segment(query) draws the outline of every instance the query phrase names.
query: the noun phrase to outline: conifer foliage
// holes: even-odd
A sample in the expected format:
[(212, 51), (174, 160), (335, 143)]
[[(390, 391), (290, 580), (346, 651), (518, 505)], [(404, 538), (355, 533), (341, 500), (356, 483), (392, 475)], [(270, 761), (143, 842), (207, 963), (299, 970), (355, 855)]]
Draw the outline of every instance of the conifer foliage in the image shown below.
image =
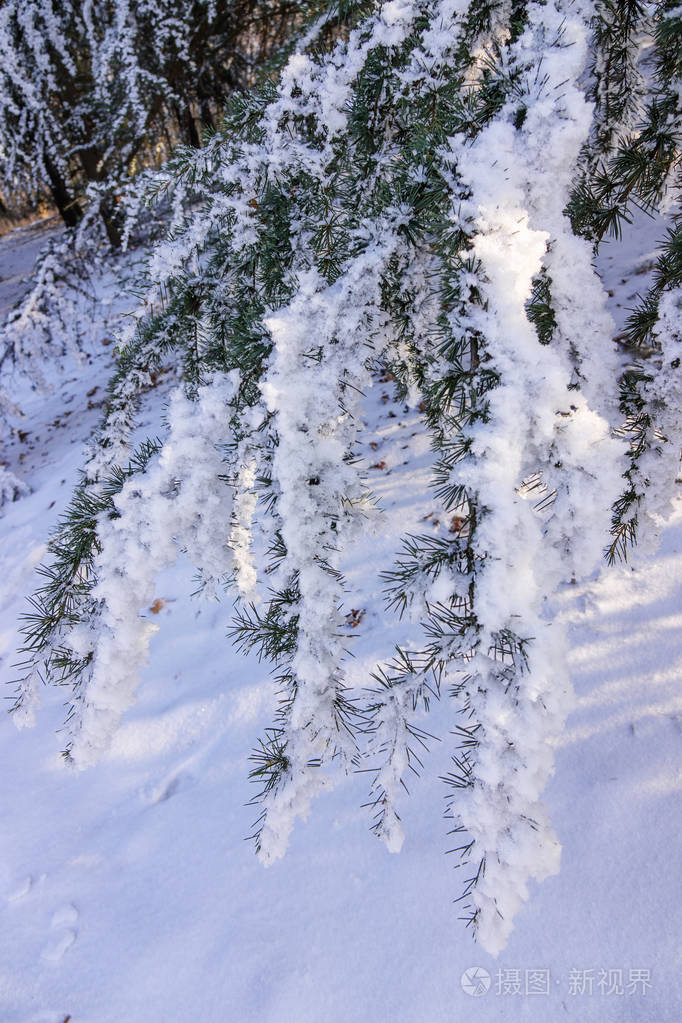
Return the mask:
[[(293, 823), (339, 770), (370, 769), (373, 831), (395, 852), (403, 842), (400, 809), (406, 774), (429, 741), (422, 715), (436, 696), (451, 704), (452, 767), (445, 780), (463, 913), (478, 940), (493, 953), (503, 948), (531, 880), (557, 871), (560, 847), (540, 798), (552, 768), (552, 744), (572, 703), (561, 628), (552, 618), (552, 601), (560, 585), (593, 572), (613, 529), (612, 551), (624, 553), (639, 521), (658, 520), (673, 492), (680, 451), (680, 241), (674, 218), (654, 286), (630, 321), (631, 362), (622, 366), (593, 257), (595, 244), (637, 205), (655, 210), (679, 197), (681, 5), (461, 0), (393, 0), (380, 4), (349, 0), (310, 20), (276, 82), (232, 100), (221, 129), (202, 150), (172, 160), (159, 184), (187, 209), (184, 225), (151, 257), (148, 300), (155, 310), (121, 346), (107, 413), (69, 511), (55, 535), (26, 629), (26, 659), (14, 710), (18, 724), (32, 720), (42, 679), (69, 687), (67, 761), (81, 768), (100, 757), (131, 701), (148, 648), (148, 628), (139, 615), (159, 570), (186, 549), (206, 590), (240, 597), (231, 638), (271, 662), (280, 699), (278, 714), (252, 753), (258, 817), (252, 837), (264, 863), (283, 855)], [(343, 560), (376, 511), (357, 457), (362, 401), (376, 365), (389, 366), (399, 388), (421, 401), (436, 455), (433, 490), (457, 526), (445, 539), (410, 535), (386, 573), (389, 605), (423, 622), (423, 647), (389, 652), (361, 693), (349, 688), (342, 631)], [(137, 402), (150, 372), (165, 360), (178, 366), (184, 378), (169, 406), (167, 435), (130, 450)]]

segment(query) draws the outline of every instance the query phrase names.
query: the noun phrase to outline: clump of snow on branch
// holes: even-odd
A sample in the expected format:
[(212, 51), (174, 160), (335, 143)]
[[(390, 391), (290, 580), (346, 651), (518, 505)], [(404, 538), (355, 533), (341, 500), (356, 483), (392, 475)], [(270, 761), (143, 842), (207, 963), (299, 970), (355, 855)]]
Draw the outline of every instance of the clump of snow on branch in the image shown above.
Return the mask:
[(284, 775), (265, 796), (259, 841), (260, 855), (267, 863), (282, 855), (295, 817), (306, 813), (311, 795), (327, 782), (319, 769), (310, 770), (310, 762), (323, 763), (335, 754), (348, 764), (357, 751), (347, 719), (351, 711), (345, 699), (341, 664), (346, 650), (341, 632), (343, 591), (339, 556), (363, 531), (372, 508), (364, 481), (350, 459), (357, 438), (361, 390), (370, 383), (363, 342), (380, 303), (379, 283), (385, 251), (371, 241), (336, 283), (326, 287), (314, 270), (300, 278), (298, 294), (291, 304), (265, 320), (275, 343), (270, 368), (261, 386), (268, 408), (274, 413), (278, 442), (271, 466), (278, 489), (277, 509), (286, 553), (279, 569), (283, 576), (296, 579), (298, 593), (296, 643), (290, 663), (291, 693), (278, 727), (278, 741), (288, 762)]
[(180, 549), (186, 550), (188, 558), (200, 570), (204, 584), (215, 592), (232, 570), (232, 554), (228, 546), (225, 513), (232, 492), (221, 476), (224, 466), (222, 447), (226, 443), (229, 409), (236, 382), (233, 377), (217, 378), (200, 388), (196, 400), (191, 401), (179, 390), (173, 395), (169, 409), (169, 434), (158, 459), (148, 471), (127, 481), (114, 500), (116, 515), (103, 517), (99, 524), (99, 552), (95, 560), (96, 583), (92, 591), (94, 610), (91, 620), (76, 627), (68, 637), (68, 644), (79, 657), (91, 657), (87, 680), (82, 681), (69, 725), (70, 738), (69, 759), (79, 768), (92, 764), (106, 749), (126, 707), (132, 702), (140, 669), (146, 660), (149, 640), (156, 628), (139, 613), (153, 601), (155, 580), (161, 569), (174, 562)]
[[(551, 739), (558, 734), (571, 703), (561, 634), (544, 616), (544, 603), (567, 576), (593, 570), (619, 487), (619, 451), (609, 435), (609, 422), (599, 413), (615, 379), (602, 371), (596, 381), (590, 350), (609, 353), (613, 331), (586, 243), (573, 239), (562, 211), (568, 201), (572, 172), (590, 125), (589, 109), (578, 85), (587, 56), (588, 26), (564, 3), (530, 6), (528, 27), (516, 47), (515, 59), (529, 67), (525, 118), (519, 131), (510, 123), (516, 109), (513, 103), (458, 156), (458, 167), (473, 192), (468, 206), (475, 223), (473, 247), (482, 267), (485, 301), (479, 324), (487, 355), (500, 381), (488, 394), (489, 417), (470, 431), (472, 456), (457, 471), (480, 512), (475, 534), (477, 644), (462, 685), (468, 713), (476, 723), (475, 750), (466, 763), (467, 782), (453, 794), (451, 811), (473, 843), (466, 853), (478, 867), (468, 895), (478, 939), (493, 954), (504, 948), (516, 910), (526, 897), (529, 876), (540, 880), (558, 869), (559, 846), (539, 798), (552, 769)], [(558, 335), (548, 346), (539, 345), (524, 309), (548, 251)], [(523, 480), (539, 471), (555, 495), (547, 526), (518, 492)], [(575, 365), (588, 383), (576, 395), (570, 391)], [(560, 555), (558, 562), (548, 555), (548, 546)]]
[[(655, 549), (663, 526), (673, 511), (675, 499), (679, 494), (680, 456), (682, 449), (682, 288), (663, 292), (659, 300), (658, 317), (652, 333), (659, 350), (652, 358), (656, 365), (652, 373), (648, 373), (640, 391), (647, 410), (649, 424), (640, 441), (643, 451), (631, 471), (631, 482), (638, 497), (632, 508), (631, 514), (636, 514), (640, 523), (641, 541), (645, 549)], [(647, 528), (641, 530), (642, 521)]]
[[(470, 145), (457, 136), (451, 142), (453, 218), (472, 239), (458, 271), (467, 311), (452, 314), (453, 335), (469, 332), (472, 371), (479, 365), (493, 380), (484, 394), (486, 413), (465, 426), (458, 414), (441, 426), (441, 447), (459, 452), (449, 468), (448, 486), (464, 488), (460, 536), (441, 552), (440, 568), (428, 569), (428, 556), (416, 554), (427, 567), (432, 643), (421, 658), (404, 651), (384, 676), (383, 717), (374, 741), (387, 756), (375, 782), (380, 794), (378, 832), (392, 850), (400, 846), (401, 830), (394, 802), (402, 775), (426, 737), (409, 719), (424, 690), (448, 683), (465, 720), (454, 729), (461, 742), (452, 773), (450, 806), (463, 863), (472, 870), (463, 897), (478, 940), (494, 954), (504, 947), (531, 878), (541, 879), (558, 869), (560, 847), (539, 798), (552, 770), (551, 746), (572, 703), (561, 629), (550, 620), (548, 603), (562, 581), (591, 572), (598, 561), (624, 466), (623, 447), (611, 439), (610, 422), (617, 408), (613, 326), (587, 243), (574, 237), (564, 213), (580, 151), (590, 131), (591, 111), (578, 84), (587, 58), (588, 26), (574, 6), (556, 3), (530, 6), (527, 28), (511, 50), (508, 66), (524, 69), (521, 81), (501, 111)], [(548, 274), (555, 322), (550, 344), (541, 344), (526, 312), (539, 274)], [(428, 372), (435, 381), (450, 368), (436, 359)], [(520, 102), (525, 115), (516, 125)]]

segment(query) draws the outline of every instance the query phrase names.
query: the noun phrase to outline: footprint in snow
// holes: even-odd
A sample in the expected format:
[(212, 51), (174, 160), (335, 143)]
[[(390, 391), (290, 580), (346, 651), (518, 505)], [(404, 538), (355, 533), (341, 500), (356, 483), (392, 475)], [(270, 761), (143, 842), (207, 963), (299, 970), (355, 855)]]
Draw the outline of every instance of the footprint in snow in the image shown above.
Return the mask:
[(64, 954), (75, 942), (77, 935), (75, 931), (69, 929), (62, 932), (50, 940), (41, 953), (41, 957), (48, 962), (58, 962)]
[(57, 932), (50, 939), (41, 953), (43, 959), (50, 962), (58, 962), (64, 954), (76, 941), (77, 933), (73, 928), (79, 917), (78, 910), (70, 903), (56, 910), (52, 917), (51, 928)]
[(182, 769), (170, 773), (169, 775), (158, 784), (146, 790), (145, 794), (147, 801), (154, 805), (165, 802), (180, 791), (194, 784), (194, 778), (192, 774)]
[(8, 902), (12, 903), (20, 900), (29, 894), (33, 886), (33, 879), (31, 876), (27, 876), (19, 882), (15, 888), (8, 894)]
[(75, 925), (79, 917), (79, 911), (71, 904), (67, 904), (56, 911), (52, 916), (51, 926), (54, 930), (56, 928)]

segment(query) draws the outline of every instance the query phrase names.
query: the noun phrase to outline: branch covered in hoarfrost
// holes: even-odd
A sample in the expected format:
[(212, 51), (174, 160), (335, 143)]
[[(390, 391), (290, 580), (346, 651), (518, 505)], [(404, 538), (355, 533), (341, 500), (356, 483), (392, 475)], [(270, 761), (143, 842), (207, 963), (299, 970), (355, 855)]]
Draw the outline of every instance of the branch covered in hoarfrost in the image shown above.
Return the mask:
[[(590, 112), (578, 84), (587, 55), (587, 25), (568, 4), (529, 5), (527, 27), (507, 55), (504, 66), (513, 83), (508, 100), (469, 146), (458, 136), (451, 140), (453, 219), (466, 243), (441, 294), (458, 294), (461, 301), (449, 315), (450, 337), (426, 370), (430, 388), (440, 399), (432, 407), (441, 457), (440, 488), (448, 507), (458, 515), (459, 537), (423, 562), (429, 643), (417, 665), (409, 655), (387, 687), (392, 698), (395, 686), (418, 692), (426, 671), (439, 685), (447, 683), (464, 719), (453, 729), (459, 744), (447, 782), (462, 866), (472, 869), (462, 896), (477, 939), (494, 954), (504, 946), (531, 876), (540, 879), (557, 870), (560, 848), (539, 798), (552, 769), (551, 745), (570, 705), (570, 684), (564, 668), (564, 638), (547, 616), (547, 603), (563, 580), (593, 570), (618, 488), (620, 446), (611, 440), (607, 416), (615, 410), (613, 354), (598, 368), (593, 352), (612, 353), (612, 326), (587, 244), (573, 237), (564, 213), (580, 148), (590, 129)], [(377, 775), (381, 780), (379, 832), (392, 849), (396, 844), (395, 782), (382, 782), (415, 742), (403, 724), (396, 730), (394, 709), (376, 721), (376, 743), (390, 754)], [(555, 323), (550, 342), (542, 345), (527, 314), (535, 283), (543, 269), (548, 278)], [(526, 497), (524, 481), (540, 477), (550, 498), (541, 514)], [(406, 566), (395, 573), (394, 584), (405, 586)], [(402, 728), (403, 740), (396, 746), (387, 735)], [(582, 505), (590, 509), (588, 524), (583, 517)]]
[(229, 407), (238, 385), (237, 374), (224, 378), (217, 377), (201, 388), (195, 401), (189, 401), (179, 389), (172, 397), (169, 409), (169, 433), (157, 461), (145, 473), (128, 480), (114, 499), (115, 515), (99, 520), (98, 553), (94, 561), (93, 612), (91, 619), (73, 629), (65, 640), (79, 658), (90, 658), (88, 678), (80, 684), (69, 723), (68, 757), (78, 767), (85, 767), (98, 758), (107, 747), (125, 709), (132, 702), (140, 669), (145, 660), (154, 626), (140, 617), (140, 608), (152, 602), (157, 574), (176, 559), (179, 549), (185, 549), (191, 562), (199, 569), (206, 585), (215, 589), (232, 570), (232, 556), (228, 547), (224, 515), (230, 489), (222, 478), (225, 468), (223, 451), (230, 416)]
[[(571, 701), (562, 628), (552, 620), (552, 601), (560, 585), (595, 568), (625, 464), (623, 444), (615, 439), (618, 371), (610, 321), (588, 242), (574, 236), (565, 214), (583, 146), (591, 138), (592, 112), (583, 90), (593, 4), (575, 1), (494, 5), (456, 0), (390, 0), (358, 15), (325, 51), (317, 23), (284, 68), (279, 84), (235, 101), (223, 132), (200, 153), (174, 161), (176, 196), (189, 197), (185, 221), (151, 258), (149, 299), (155, 307), (121, 349), (108, 420), (78, 499), (74, 529), (58, 539), (50, 586), (65, 597), (64, 616), (38, 607), (35, 647), (74, 689), (70, 757), (80, 766), (95, 761), (132, 698), (151, 629), (138, 612), (152, 597), (154, 575), (183, 545), (213, 586), (229, 578), (253, 603), (239, 606), (231, 637), (274, 664), (281, 699), (276, 719), (251, 757), (261, 813), (253, 838), (266, 864), (284, 853), (295, 818), (306, 813), (314, 793), (331, 784), (330, 763), (357, 764), (359, 735), (368, 732), (375, 832), (396, 852), (402, 841), (399, 795), (430, 739), (416, 713), (445, 688), (451, 698), (455, 744), (447, 798), (459, 851), (467, 916), (478, 939), (494, 954), (504, 946), (531, 881), (557, 870), (560, 848), (540, 799), (552, 767), (552, 743)], [(346, 685), (342, 620), (344, 551), (356, 540), (370, 505), (356, 457), (361, 399), (373, 357), (389, 365), (402, 392), (422, 402), (437, 454), (434, 485), (452, 523), (447, 538), (409, 537), (389, 580), (391, 602), (424, 618), (423, 649), (402, 650), (376, 674), (369, 706), (360, 707)], [(137, 467), (121, 470), (135, 404), (151, 362), (172, 347), (188, 389), (174, 398), (166, 443), (143, 452)], [(660, 306), (660, 330), (670, 332), (674, 288), (668, 280)], [(676, 336), (658, 342), (663, 365), (675, 369)], [(660, 378), (645, 393), (650, 406), (673, 399)], [(82, 557), (73, 557), (66, 540), (83, 539)], [(679, 428), (672, 415), (658, 446)]]
[[(109, 496), (99, 503), (102, 508), (92, 526), (95, 548), (89, 555), (89, 564), (76, 562), (73, 595), (69, 598), (60, 579), (57, 599), (70, 601), (72, 609), (66, 621), (59, 622), (53, 637), (37, 646), (43, 660), (57, 654), (65, 677), (76, 666), (78, 676), (68, 721), (68, 759), (79, 768), (93, 763), (106, 749), (126, 707), (132, 702), (140, 669), (146, 660), (149, 640), (155, 629), (139, 612), (153, 601), (155, 580), (161, 569), (174, 562), (181, 548), (201, 573), (203, 582), (215, 592), (234, 568), (224, 517), (232, 492), (222, 476), (225, 472), (224, 448), (237, 380), (234, 374), (207, 382), (192, 402), (178, 389), (172, 397), (169, 410), (169, 433), (159, 456), (122, 479)], [(37, 701), (38, 664), (34, 664), (21, 686), (15, 707), (17, 724), (29, 724)], [(82, 496), (92, 506), (94, 496), (86, 492)]]

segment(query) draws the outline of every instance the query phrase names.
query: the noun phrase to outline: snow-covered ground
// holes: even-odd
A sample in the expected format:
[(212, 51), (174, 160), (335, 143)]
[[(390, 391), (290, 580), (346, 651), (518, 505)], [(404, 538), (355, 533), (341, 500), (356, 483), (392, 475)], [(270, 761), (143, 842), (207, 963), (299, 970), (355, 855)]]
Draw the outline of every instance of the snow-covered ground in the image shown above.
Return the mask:
[(33, 269), (38, 254), (49, 239), (59, 234), (63, 229), (54, 215), (27, 225), (0, 237), (0, 323), (28, 287), (27, 280)]
[[(557, 609), (571, 624), (571, 673), (578, 701), (557, 749), (556, 774), (545, 796), (563, 847), (561, 872), (535, 889), (497, 961), (473, 944), (452, 901), (461, 890), (442, 817), (444, 788), (438, 777), (449, 770), (450, 744), (436, 742), (402, 809), (407, 840), (400, 855), (392, 855), (368, 832), (367, 776), (352, 774), (315, 802), (310, 818), (296, 827), (287, 857), (265, 870), (244, 837), (255, 817), (247, 761), (256, 738), (271, 721), (276, 691), (265, 665), (236, 654), (224, 637), (233, 611), (229, 600), (206, 604), (191, 599), (193, 569), (182, 562), (159, 577), (157, 597), (146, 613), (159, 626), (138, 696), (103, 763), (80, 774), (64, 769), (60, 756), (65, 693), (47, 689), (35, 729), (18, 732), (8, 717), (1, 721), (0, 856), (0, 1022), (8, 1023), (352, 1023), (427, 1023), (502, 1020), (676, 1023), (682, 1016), (679, 903), (682, 892), (679, 828), (682, 755), (682, 511), (680, 506), (655, 557), (605, 571), (586, 587), (566, 587)], [(100, 414), (110, 363), (110, 347), (93, 345), (94, 356), (65, 375), (52, 395), (25, 392), (21, 404), (25, 420), (2, 459), (34, 488), (30, 495), (4, 508), (0, 524), (0, 666), (4, 681), (13, 679), (19, 617), (49, 530), (66, 505), (86, 441)], [(445, 531), (427, 486), (431, 458), (417, 411), (396, 402), (390, 384), (377, 380), (366, 401), (365, 447), (370, 477), (384, 509), (383, 519), (347, 568), (351, 683), (369, 686), (371, 672), (412, 629), (383, 610), (379, 570), (390, 564), (399, 533)], [(635, 292), (644, 290), (660, 225), (640, 220), (622, 247), (604, 245), (600, 263), (619, 327)], [(23, 276), (24, 233), (0, 241), (3, 278)], [(433, 706), (426, 728), (444, 739), (455, 722), (447, 699)], [(146, 401), (144, 419), (155, 424), (167, 393), (161, 385)]]

